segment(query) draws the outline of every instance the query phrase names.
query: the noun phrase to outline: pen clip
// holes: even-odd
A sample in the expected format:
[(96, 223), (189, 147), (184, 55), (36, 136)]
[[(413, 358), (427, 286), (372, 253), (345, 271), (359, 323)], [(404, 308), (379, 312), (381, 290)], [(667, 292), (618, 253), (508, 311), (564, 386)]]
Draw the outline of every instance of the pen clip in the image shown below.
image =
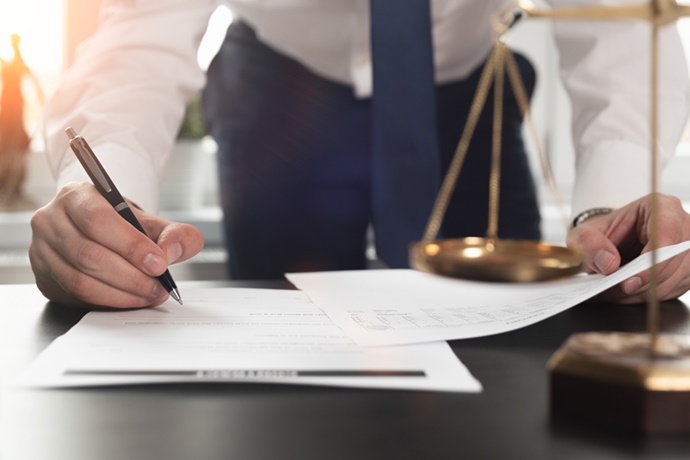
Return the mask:
[(89, 146), (81, 136), (79, 136), (73, 128), (68, 127), (65, 131), (70, 138), (70, 146), (82, 162), (88, 174), (97, 186), (101, 187), (105, 193), (109, 193), (113, 190), (102, 167)]

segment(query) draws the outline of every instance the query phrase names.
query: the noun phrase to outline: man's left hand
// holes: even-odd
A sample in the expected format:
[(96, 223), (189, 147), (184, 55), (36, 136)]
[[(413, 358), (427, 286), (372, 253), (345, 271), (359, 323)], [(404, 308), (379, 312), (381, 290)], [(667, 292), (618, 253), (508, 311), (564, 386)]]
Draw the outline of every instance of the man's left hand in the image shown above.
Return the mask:
[[(653, 195), (648, 195), (608, 214), (594, 216), (569, 231), (567, 239), (568, 246), (582, 251), (584, 268), (588, 272), (607, 275), (614, 272), (621, 266), (641, 254), (651, 251), (651, 224)], [(685, 212), (679, 199), (671, 195), (656, 194), (657, 206), (657, 248), (673, 245), (690, 239), (690, 214)], [(690, 255), (687, 251), (657, 265), (658, 280), (657, 295), (660, 301), (677, 298), (690, 289)], [(650, 295), (650, 269), (630, 278), (601, 294), (597, 299), (622, 303), (639, 303), (647, 301)]]

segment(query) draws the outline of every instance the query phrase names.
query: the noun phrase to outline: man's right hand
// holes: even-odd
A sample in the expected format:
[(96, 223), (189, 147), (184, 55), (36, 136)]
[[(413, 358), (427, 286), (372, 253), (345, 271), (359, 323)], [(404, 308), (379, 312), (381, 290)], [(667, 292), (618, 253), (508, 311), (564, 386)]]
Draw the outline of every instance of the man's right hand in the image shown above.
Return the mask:
[(72, 183), (63, 187), (51, 202), (36, 212), (31, 221), (32, 235), (29, 255), (38, 288), (50, 300), (71, 306), (133, 308), (158, 305), (167, 299), (168, 294), (155, 277), (164, 273), (169, 264), (185, 260), (197, 254), (203, 248), (203, 234), (193, 226), (174, 222), (143, 212), (132, 206), (133, 211), (149, 236), (144, 235), (122, 218), (90, 183)]

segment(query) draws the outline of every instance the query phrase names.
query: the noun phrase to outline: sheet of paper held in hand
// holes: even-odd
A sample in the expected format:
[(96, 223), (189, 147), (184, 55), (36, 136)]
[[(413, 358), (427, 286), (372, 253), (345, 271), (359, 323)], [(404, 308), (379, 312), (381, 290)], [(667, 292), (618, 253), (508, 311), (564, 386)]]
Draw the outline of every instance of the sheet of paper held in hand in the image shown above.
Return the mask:
[[(445, 278), (412, 270), (374, 270), (288, 274), (287, 278), (300, 289), (307, 293), (315, 303), (322, 308), (345, 333), (361, 345), (387, 345), (417, 343), (427, 341), (449, 340), (484, 336), (515, 330), (544, 320), (592, 297), (651, 266), (651, 256), (644, 254), (609, 276), (595, 275), (578, 276), (549, 282), (522, 284), (476, 282)], [(661, 262), (690, 248), (690, 241), (657, 250), (657, 260)]]
[(184, 307), (170, 301), (156, 308), (126, 311), (89, 312), (76, 326), (52, 343), (27, 370), (17, 383), (21, 385), (44, 387), (109, 385), (177, 382), (266, 382), (354, 387), (432, 390), (458, 392), (480, 392), (481, 387), (445, 342), (393, 347), (362, 348), (357, 346), (302, 292), (287, 290), (226, 288), (186, 290)]

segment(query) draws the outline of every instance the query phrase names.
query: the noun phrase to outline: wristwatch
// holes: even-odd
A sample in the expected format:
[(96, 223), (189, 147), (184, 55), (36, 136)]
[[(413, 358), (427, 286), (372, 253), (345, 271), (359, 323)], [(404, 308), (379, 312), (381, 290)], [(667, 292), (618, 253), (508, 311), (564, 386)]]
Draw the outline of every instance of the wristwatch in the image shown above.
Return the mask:
[(572, 223), (572, 228), (574, 228), (581, 224), (588, 219), (594, 216), (598, 215), (611, 213), (615, 208), (603, 207), (598, 207), (596, 208), (592, 208), (584, 211), (577, 215), (574, 219)]

